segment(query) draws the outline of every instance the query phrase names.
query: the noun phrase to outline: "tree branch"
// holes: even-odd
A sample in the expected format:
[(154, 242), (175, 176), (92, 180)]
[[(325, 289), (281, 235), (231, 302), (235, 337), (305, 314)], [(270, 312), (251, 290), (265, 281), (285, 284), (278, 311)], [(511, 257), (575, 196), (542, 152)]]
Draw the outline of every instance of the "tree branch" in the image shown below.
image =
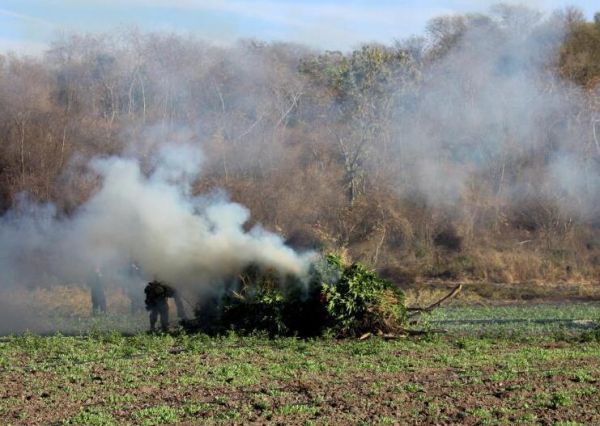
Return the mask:
[(423, 312), (429, 312), (438, 307), (444, 302), (456, 296), (462, 289), (462, 284), (457, 285), (452, 291), (441, 299), (434, 303), (426, 307), (420, 307), (406, 308), (412, 315), (416, 315)]

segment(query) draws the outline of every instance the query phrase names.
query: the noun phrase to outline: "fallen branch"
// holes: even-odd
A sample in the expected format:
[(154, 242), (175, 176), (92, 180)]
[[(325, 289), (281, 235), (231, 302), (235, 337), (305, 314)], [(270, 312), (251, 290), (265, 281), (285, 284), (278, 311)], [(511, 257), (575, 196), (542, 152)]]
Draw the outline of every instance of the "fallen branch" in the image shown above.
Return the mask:
[[(443, 334), (449, 332), (445, 329), (403, 329), (399, 334), (389, 333), (377, 333), (377, 337), (379, 337), (385, 340), (394, 340), (411, 336), (419, 336), (428, 335), (432, 334), (437, 333)], [(375, 336), (375, 334), (369, 332), (362, 335), (358, 339), (359, 341), (363, 341)]]
[(371, 337), (373, 333), (369, 332), (367, 333), (366, 333), (360, 336), (358, 340), (365, 340)]
[(404, 331), (404, 332), (410, 336), (417, 336), (433, 334), (444, 334), (448, 332), (448, 330), (444, 329), (430, 329), (424, 330), (418, 329), (420, 330), (412, 329), (408, 329)]
[(448, 300), (454, 297), (460, 292), (462, 288), (462, 284), (457, 285), (452, 291), (441, 299), (434, 303), (426, 307), (420, 307), (406, 308), (410, 315), (417, 315), (424, 312), (429, 312), (438, 307), (443, 303)]

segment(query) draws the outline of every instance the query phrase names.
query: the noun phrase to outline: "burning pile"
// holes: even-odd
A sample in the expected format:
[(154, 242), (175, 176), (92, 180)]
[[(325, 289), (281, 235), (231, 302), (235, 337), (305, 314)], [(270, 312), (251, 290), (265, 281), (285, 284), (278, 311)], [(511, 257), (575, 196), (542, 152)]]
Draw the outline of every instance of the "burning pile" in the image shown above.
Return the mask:
[(262, 268), (255, 264), (249, 266), (226, 286), (222, 295), (205, 299), (197, 306), (195, 319), (184, 323), (186, 328), (209, 333), (218, 333), (230, 330), (246, 333), (261, 331), (273, 336), (280, 335), (318, 336), (328, 331), (339, 337), (357, 336), (367, 332), (398, 332), (402, 330), (406, 319), (406, 311), (403, 292), (389, 282), (378, 277), (375, 273), (358, 262), (347, 266), (339, 256), (330, 255), (312, 264), (308, 279), (303, 280), (293, 275), (283, 275), (270, 268)]

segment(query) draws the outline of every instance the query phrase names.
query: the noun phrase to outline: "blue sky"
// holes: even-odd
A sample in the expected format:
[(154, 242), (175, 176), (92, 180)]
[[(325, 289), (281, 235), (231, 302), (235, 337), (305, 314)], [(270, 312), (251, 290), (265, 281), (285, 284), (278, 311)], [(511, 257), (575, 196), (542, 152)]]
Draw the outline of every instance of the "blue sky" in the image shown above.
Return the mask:
[[(21, 53), (37, 53), (43, 51), (48, 42), (63, 32), (100, 32), (132, 26), (144, 31), (168, 31), (194, 35), (217, 42), (226, 43), (242, 38), (251, 37), (268, 40), (286, 40), (300, 42), (323, 48), (344, 50), (366, 41), (386, 42), (422, 33), (428, 20), (435, 16), (458, 13), (487, 11), (496, 0), (369, 0), (303, 0), (60, 0), (0, 0), (0, 51), (12, 50)], [(521, 3), (545, 12), (571, 5), (580, 8), (590, 20), (600, 8), (599, 1), (579, 0), (531, 0)]]

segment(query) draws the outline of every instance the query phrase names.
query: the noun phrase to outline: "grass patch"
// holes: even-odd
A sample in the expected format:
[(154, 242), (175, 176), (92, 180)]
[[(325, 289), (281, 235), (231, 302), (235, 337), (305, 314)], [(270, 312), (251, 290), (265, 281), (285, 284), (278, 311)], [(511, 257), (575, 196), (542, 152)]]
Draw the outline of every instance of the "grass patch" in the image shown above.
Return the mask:
[[(597, 385), (600, 380), (600, 346), (597, 341), (582, 341), (577, 335), (583, 331), (575, 326), (568, 329), (568, 338), (558, 338), (531, 327), (524, 328), (520, 340), (508, 334), (468, 333), (461, 327), (449, 328), (449, 334), (436, 338), (386, 340), (376, 337), (367, 340), (319, 338), (304, 340), (291, 337), (272, 339), (262, 335), (240, 336), (232, 333), (214, 338), (199, 334), (157, 335), (138, 334), (128, 337), (119, 333), (96, 331), (75, 336), (56, 335), (45, 337), (29, 334), (6, 337), (0, 341), (0, 375), (2, 379), (0, 423), (26, 425), (49, 424), (87, 424), (92, 425), (135, 424), (148, 425), (188, 423), (287, 423), (293, 418), (306, 423), (352, 424), (479, 423), (555, 423), (566, 418), (585, 424), (600, 423)], [(473, 308), (461, 308), (468, 318), (481, 319), (487, 314), (499, 319), (521, 318), (528, 313), (523, 308), (482, 308), (478, 311)], [(557, 311), (565, 318), (583, 318), (596, 308), (585, 304), (580, 310), (558, 306), (533, 308), (529, 319), (545, 318)], [(458, 317), (458, 307), (434, 313), (432, 322)]]

